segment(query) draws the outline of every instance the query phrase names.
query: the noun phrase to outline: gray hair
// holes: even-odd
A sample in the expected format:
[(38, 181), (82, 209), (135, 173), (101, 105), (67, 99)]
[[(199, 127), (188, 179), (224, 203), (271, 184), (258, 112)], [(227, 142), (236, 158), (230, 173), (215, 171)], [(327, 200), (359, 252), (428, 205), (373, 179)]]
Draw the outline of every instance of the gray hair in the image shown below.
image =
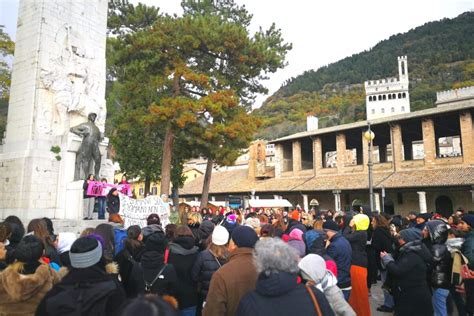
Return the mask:
[(298, 262), (299, 257), (296, 250), (278, 238), (266, 238), (259, 240), (256, 244), (254, 254), (254, 261), (258, 273), (264, 272), (268, 273), (279, 272), (297, 273), (299, 271)]

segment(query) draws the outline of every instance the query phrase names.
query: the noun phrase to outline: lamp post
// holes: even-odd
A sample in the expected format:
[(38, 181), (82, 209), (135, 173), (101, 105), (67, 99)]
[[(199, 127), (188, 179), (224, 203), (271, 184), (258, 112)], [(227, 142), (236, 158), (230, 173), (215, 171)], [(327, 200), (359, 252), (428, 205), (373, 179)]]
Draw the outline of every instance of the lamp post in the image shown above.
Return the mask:
[(364, 137), (368, 142), (368, 168), (369, 186), (370, 204), (371, 212), (375, 211), (374, 201), (373, 186), (373, 170), (372, 151), (373, 141), (375, 137), (375, 135), (371, 129), (370, 123), (368, 123), (368, 130), (364, 133)]

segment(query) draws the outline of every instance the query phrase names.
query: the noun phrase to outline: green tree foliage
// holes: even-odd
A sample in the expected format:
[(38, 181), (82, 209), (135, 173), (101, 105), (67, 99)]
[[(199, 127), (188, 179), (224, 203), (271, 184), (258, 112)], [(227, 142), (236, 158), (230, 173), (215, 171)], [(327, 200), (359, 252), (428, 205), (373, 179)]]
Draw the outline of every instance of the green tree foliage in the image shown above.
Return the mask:
[[(232, 139), (250, 139), (255, 127), (245, 110), (245, 106), (250, 104), (256, 93), (267, 91), (260, 81), (266, 73), (273, 72), (284, 65), (284, 57), (290, 45), (284, 43), (280, 31), (273, 26), (267, 31), (261, 30), (251, 37), (244, 25), (217, 14), (186, 13), (181, 17), (160, 16), (151, 29), (135, 32), (121, 38), (116, 63), (123, 72), (118, 74), (118, 80), (127, 93), (127, 98), (133, 100), (140, 95), (145, 104), (150, 104), (150, 114), (146, 120), (152, 126), (165, 132), (163, 147), (163, 159), (161, 171), (161, 193), (169, 192), (169, 186), (174, 143), (179, 133), (183, 132), (194, 139), (202, 138), (224, 149), (219, 152), (219, 157), (225, 157), (224, 161), (232, 159), (232, 155), (228, 154), (238, 142), (232, 143)], [(250, 123), (243, 127), (237, 127), (237, 121)], [(250, 134), (242, 137), (241, 132)]]
[(4, 26), (0, 25), (0, 87), (0, 139), (2, 138), (6, 127), (7, 118), (6, 120), (9, 95), (9, 91), (11, 82), (11, 70), (6, 60), (6, 58), (10, 57), (14, 52), (14, 42), (10, 38), (8, 34), (4, 30)]
[[(263, 126), (257, 137), (271, 138), (283, 136), (305, 129), (305, 114), (312, 113), (322, 117), (340, 117), (336, 120), (326, 119), (322, 120), (335, 123), (342, 122), (350, 122), (365, 118), (365, 104), (363, 87), (361, 85), (364, 81), (398, 75), (396, 56), (407, 55), (410, 80), (410, 98), (412, 111), (433, 107), (436, 100), (436, 91), (462, 87), (472, 85), (474, 76), (474, 12), (466, 12), (453, 19), (447, 19), (427, 23), (406, 33), (394, 35), (378, 44), (371, 49), (351, 56), (316, 70), (310, 70), (295, 78), (290, 79), (273, 95), (266, 100), (261, 108), (254, 111), (254, 115), (263, 119)], [(332, 103), (336, 97), (344, 99), (343, 104)], [(340, 113), (346, 108), (351, 109), (347, 116)]]

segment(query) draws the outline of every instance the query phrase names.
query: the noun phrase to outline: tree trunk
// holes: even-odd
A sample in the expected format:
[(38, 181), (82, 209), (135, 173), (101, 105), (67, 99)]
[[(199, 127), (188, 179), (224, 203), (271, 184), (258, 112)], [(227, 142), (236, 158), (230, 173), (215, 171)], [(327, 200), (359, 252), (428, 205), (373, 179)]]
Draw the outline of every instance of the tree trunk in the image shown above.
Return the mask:
[(150, 188), (151, 182), (149, 177), (145, 177), (145, 181), (144, 194), (145, 198), (150, 192)]
[(211, 178), (213, 165), (213, 160), (209, 158), (208, 159), (203, 184), (202, 194), (200, 208), (207, 208), (209, 195), (209, 191)]
[(163, 147), (162, 167), (160, 193), (161, 195), (165, 194), (168, 198), (170, 192), (171, 170), (172, 151), (173, 147), (174, 135), (171, 126), (169, 126), (166, 131)]

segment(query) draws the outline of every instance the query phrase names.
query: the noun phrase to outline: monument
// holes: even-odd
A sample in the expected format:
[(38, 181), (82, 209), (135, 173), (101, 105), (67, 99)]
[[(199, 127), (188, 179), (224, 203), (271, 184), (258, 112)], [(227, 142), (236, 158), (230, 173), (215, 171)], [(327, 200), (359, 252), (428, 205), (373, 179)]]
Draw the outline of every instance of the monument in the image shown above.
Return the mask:
[(107, 23), (107, 0), (68, 0), (20, 0), (10, 98), (6, 131), (0, 149), (0, 218), (13, 214), (25, 219), (46, 216), (59, 219), (76, 219), (82, 217), (82, 193), (83, 173), (92, 168), (97, 175), (112, 180), (113, 170), (106, 154), (108, 139), (103, 137), (106, 116), (105, 93), (105, 55)]

